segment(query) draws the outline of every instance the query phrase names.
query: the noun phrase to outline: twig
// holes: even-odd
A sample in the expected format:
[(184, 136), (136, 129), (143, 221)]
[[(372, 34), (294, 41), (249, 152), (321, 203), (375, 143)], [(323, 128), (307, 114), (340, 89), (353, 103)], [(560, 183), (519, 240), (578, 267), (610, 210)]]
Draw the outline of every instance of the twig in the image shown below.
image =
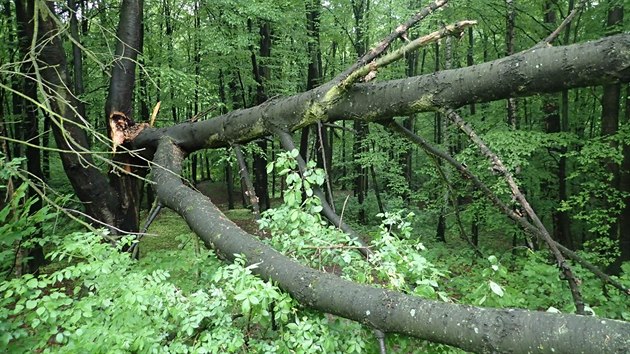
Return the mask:
[(586, 2), (585, 0), (581, 0), (578, 4), (567, 16), (559, 26), (547, 37), (530, 49), (536, 49), (544, 47), (550, 45), (558, 36), (571, 22), (576, 15), (583, 10)]
[(405, 54), (427, 45), (435, 42), (444, 37), (455, 35), (459, 35), (467, 28), (477, 24), (477, 21), (464, 20), (444, 27), (440, 30), (416, 39), (410, 42), (404, 46), (383, 57), (362, 66), (358, 68), (350, 74), (337, 85), (340, 90), (344, 90), (355, 83), (360, 79), (365, 77), (365, 81), (369, 81), (374, 76), (379, 68), (384, 67), (400, 59), (404, 58)]
[(405, 36), (408, 30), (413, 27), (419, 22), (438, 9), (447, 4), (448, 0), (437, 0), (428, 5), (404, 23), (400, 25), (391, 33), (361, 58), (353, 65), (340, 74), (334, 79), (331, 81), (341, 81), (362, 66), (378, 57), (397, 39)]
[(155, 234), (151, 234), (135, 232), (131, 232), (123, 230), (114, 226), (100, 221), (87, 214), (75, 209), (66, 208), (62, 208), (63, 211), (70, 213), (75, 213), (87, 218), (92, 221), (96, 223), (118, 232), (119, 233), (129, 235), (147, 235), (156, 236)]
[(355, 246), (339, 244), (340, 245), (322, 246), (305, 246), (301, 248), (308, 249), (355, 249), (359, 249), (363, 247), (364, 246)]
[(151, 210), (147, 219), (136, 239), (136, 242), (131, 245), (128, 251), (132, 254), (132, 259), (138, 259), (139, 255), (139, 243), (148, 230), (150, 226), (159, 214), (163, 206), (156, 197), (151, 209)]

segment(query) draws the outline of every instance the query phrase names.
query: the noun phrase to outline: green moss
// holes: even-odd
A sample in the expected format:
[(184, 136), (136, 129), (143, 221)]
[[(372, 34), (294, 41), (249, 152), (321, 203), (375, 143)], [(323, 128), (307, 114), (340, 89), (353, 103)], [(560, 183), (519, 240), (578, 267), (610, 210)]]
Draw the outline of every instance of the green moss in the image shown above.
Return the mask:
[(338, 86), (334, 86), (329, 90), (327, 91), (322, 101), (327, 103), (329, 102), (333, 102), (339, 98), (341, 96), (342, 92), (341, 88)]
[(419, 100), (415, 101), (411, 104), (411, 108), (415, 111), (429, 111), (434, 110), (438, 108), (433, 101), (433, 95), (423, 95)]
[(319, 102), (315, 102), (310, 104), (307, 108), (301, 120), (297, 125), (298, 128), (307, 126), (315, 122), (324, 120), (325, 115), (326, 111), (325, 107)]

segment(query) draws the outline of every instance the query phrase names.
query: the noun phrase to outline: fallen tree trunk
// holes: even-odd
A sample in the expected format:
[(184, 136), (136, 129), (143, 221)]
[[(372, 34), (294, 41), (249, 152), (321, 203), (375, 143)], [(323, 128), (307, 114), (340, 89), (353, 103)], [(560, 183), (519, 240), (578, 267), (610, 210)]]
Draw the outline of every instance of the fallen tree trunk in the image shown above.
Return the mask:
[(187, 153), (169, 137), (162, 137), (157, 148), (153, 173), (158, 196), (163, 203), (181, 215), (208, 247), (214, 249), (222, 257), (230, 261), (238, 254), (244, 254), (248, 264), (259, 264), (254, 272), (265, 279), (271, 279), (301, 303), (314, 309), (354, 320), (386, 332), (404, 334), (477, 352), (489, 352), (594, 353), (598, 352), (621, 353), (630, 348), (630, 323), (613, 320), (567, 314), (559, 314), (509, 309), (490, 309), (433, 301), (392, 291), (354, 283), (304, 266), (279, 253), (247, 233), (226, 218), (210, 199), (186, 186), (180, 179), (181, 165)]
[(617, 82), (630, 82), (630, 34), (621, 34), (590, 42), (567, 46), (536, 49), (519, 53), (493, 61), (463, 68), (443, 71), (415, 77), (370, 84), (357, 84), (348, 89), (339, 100), (330, 102), (323, 100), (333, 83), (324, 85), (310, 91), (286, 98), (271, 100), (253, 108), (238, 110), (207, 120), (181, 124), (166, 128), (144, 130), (133, 142), (134, 147), (156, 147), (159, 140), (164, 134), (172, 137), (179, 146), (189, 153), (204, 148), (226, 147), (231, 143), (243, 143), (271, 134), (274, 130), (293, 131), (313, 123), (348, 119), (370, 121), (383, 121), (396, 116), (405, 116), (413, 113), (431, 111), (446, 107), (455, 108), (477, 102), (488, 102), (511, 97), (532, 95)]

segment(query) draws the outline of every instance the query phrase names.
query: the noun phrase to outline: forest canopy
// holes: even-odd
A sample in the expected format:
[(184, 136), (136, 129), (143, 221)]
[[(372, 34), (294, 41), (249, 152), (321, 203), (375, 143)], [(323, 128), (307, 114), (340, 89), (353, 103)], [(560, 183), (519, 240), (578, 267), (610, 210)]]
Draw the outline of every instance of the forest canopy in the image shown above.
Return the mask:
[(2, 196), (0, 203), (0, 349), (9, 352), (381, 352), (622, 352), (630, 346), (630, 140), (630, 39), (623, 1), (451, 1), (294, 0), (249, 2), (160, 0), (80, 1), (7, 0), (0, 2), (0, 173)]

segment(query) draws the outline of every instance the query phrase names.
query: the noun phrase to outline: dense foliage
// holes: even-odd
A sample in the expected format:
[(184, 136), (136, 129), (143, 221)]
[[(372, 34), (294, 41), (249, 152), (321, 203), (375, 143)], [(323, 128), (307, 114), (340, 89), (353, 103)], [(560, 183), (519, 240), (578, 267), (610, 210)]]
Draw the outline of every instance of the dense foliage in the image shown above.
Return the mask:
[[(287, 352), (313, 353), (330, 352), (358, 353), (376, 351), (376, 345), (369, 331), (358, 324), (303, 308), (275, 286), (252, 275), (253, 266), (245, 267), (242, 257), (232, 264), (225, 264), (211, 251), (199, 249), (196, 238), (166, 215), (155, 225), (166, 245), (150, 246), (157, 240), (148, 240), (149, 253), (139, 262), (120, 250), (131, 238), (122, 239), (115, 247), (101, 241), (103, 230), (32, 239), (35, 228), (25, 228), (19, 237), (48, 245), (48, 259), (54, 264), (39, 276), (27, 275), (4, 279), (0, 284), (1, 350), (12, 352), (161, 352)], [(573, 305), (568, 291), (559, 280), (557, 270), (541, 253), (528, 252), (519, 258), (507, 253), (480, 259), (470, 250), (454, 254), (446, 247), (419, 232), (414, 214), (403, 210), (379, 214), (381, 223), (371, 234), (374, 253), (367, 261), (357, 252), (348, 236), (322, 220), (319, 213), (319, 200), (313, 197), (311, 187), (323, 183), (323, 172), (311, 164), (303, 179), (296, 169), (296, 151), (281, 154), (269, 169), (279, 169), (287, 184), (283, 204), (265, 212), (259, 223), (269, 243), (286, 254), (315, 268), (342, 274), (346, 278), (445, 301), (497, 307), (517, 307), (551, 311), (573, 311)], [(590, 311), (597, 316), (630, 320), (625, 296), (614, 290), (602, 295), (602, 284), (587, 272), (580, 270)], [(389, 337), (390, 347), (407, 352), (459, 352), (454, 349), (398, 336)], [(27, 211), (31, 203), (15, 192), (14, 199), (1, 215), (18, 215)], [(4, 244), (3, 269), (15, 261), (12, 244)], [(7, 228), (15, 229), (34, 214), (5, 224)], [(15, 163), (3, 164), (5, 174), (15, 168)], [(58, 215), (47, 210), (47, 225)], [(630, 269), (625, 269), (622, 282), (630, 281)]]
[[(20, 2), (2, 1), (0, 20), (0, 342), (0, 352), (221, 352), (344, 353), (377, 352), (378, 342), (366, 326), (302, 306), (272, 283), (255, 277), (243, 257), (227, 265), (212, 251), (205, 250), (183, 221), (164, 210), (143, 238), (113, 236), (83, 210), (62, 168), (57, 145), (50, 137), (51, 127), (68, 124), (55, 113), (42, 81), (29, 64), (36, 51), (21, 27), (32, 20), (18, 17)], [(239, 146), (194, 152), (187, 160), (183, 179), (203, 191), (240, 226), (248, 227), (274, 248), (301, 263), (358, 282), (435, 300), (479, 306), (573, 313), (577, 308), (550, 252), (493, 206), (481, 192), (451, 167), (378, 124), (341, 121), (304, 129), (300, 150), (285, 151), (274, 137), (259, 139), (243, 147), (246, 156), (241, 167), (233, 153)], [(150, 108), (161, 101), (155, 127), (166, 127), (183, 122), (211, 119), (221, 114), (302, 92), (335, 77), (381, 39), (426, 4), (415, 1), (334, 0), (215, 1), (145, 0), (140, 48), (132, 114), (138, 122), (150, 120)], [(505, 164), (555, 240), (572, 249), (626, 286), (630, 283), (626, 223), (630, 217), (630, 87), (619, 84), (509, 100), (471, 105), (458, 110)], [(611, 15), (628, 5), (619, 0), (602, 2), (544, 1), (467, 0), (451, 2), (404, 35), (412, 40), (460, 19), (479, 21), (459, 38), (447, 38), (407, 55), (404, 59), (378, 71), (376, 80), (398, 79), (486, 62), (539, 44), (576, 6), (581, 9), (553, 44), (573, 44), (629, 30), (629, 21), (611, 21)], [(109, 175), (118, 174), (109, 158), (112, 147), (102, 115), (112, 68), (120, 8), (118, 1), (82, 1), (52, 4), (67, 57), (73, 92), (86, 107), (80, 125), (88, 134), (96, 168)], [(401, 124), (460, 161), (515, 212), (523, 212), (502, 175), (438, 111), (394, 118)], [(627, 296), (573, 262), (588, 314), (630, 322)], [(257, 194), (264, 183), (273, 208), (264, 210), (254, 225), (247, 187), (232, 187), (241, 172), (253, 178)], [(459, 352), (455, 348), (397, 335), (387, 335), (387, 347), (396, 352)], [(320, 187), (340, 218), (362, 235), (372, 254), (361, 256), (361, 242), (322, 218), (322, 203), (313, 190)], [(148, 178), (144, 183), (141, 209), (151, 209), (153, 195)], [(46, 264), (32, 274), (28, 271), (37, 251), (46, 254)], [(142, 247), (139, 261), (123, 251), (138, 241)], [(297, 159), (301, 153), (307, 162), (306, 171), (299, 172)], [(47, 7), (39, 0), (32, 2), (40, 12)], [(400, 48), (406, 40), (394, 41), (392, 49)]]

